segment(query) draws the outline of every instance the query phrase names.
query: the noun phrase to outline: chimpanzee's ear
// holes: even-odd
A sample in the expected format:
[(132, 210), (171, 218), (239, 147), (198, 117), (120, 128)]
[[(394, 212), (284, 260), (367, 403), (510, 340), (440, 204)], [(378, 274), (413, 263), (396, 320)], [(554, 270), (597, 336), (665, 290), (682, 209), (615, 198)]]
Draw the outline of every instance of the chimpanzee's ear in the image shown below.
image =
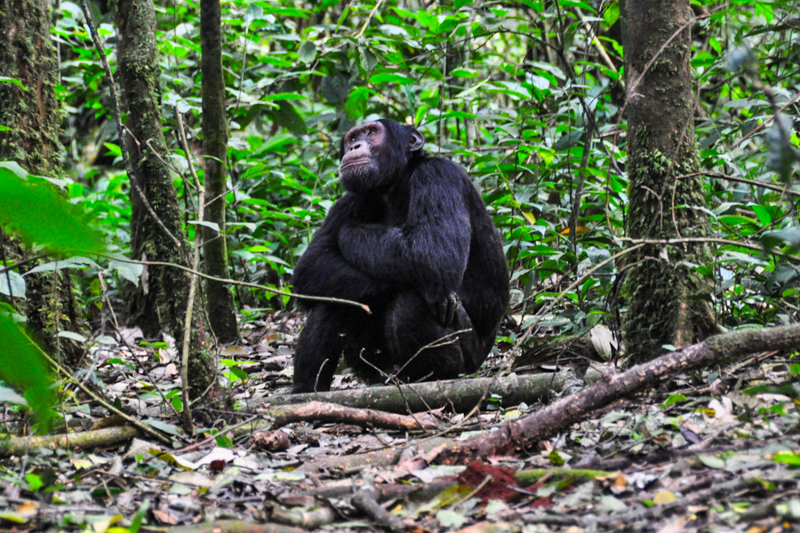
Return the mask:
[(412, 126), (408, 126), (408, 148), (409, 152), (416, 152), (422, 150), (424, 145), (424, 137), (420, 134), (416, 128)]

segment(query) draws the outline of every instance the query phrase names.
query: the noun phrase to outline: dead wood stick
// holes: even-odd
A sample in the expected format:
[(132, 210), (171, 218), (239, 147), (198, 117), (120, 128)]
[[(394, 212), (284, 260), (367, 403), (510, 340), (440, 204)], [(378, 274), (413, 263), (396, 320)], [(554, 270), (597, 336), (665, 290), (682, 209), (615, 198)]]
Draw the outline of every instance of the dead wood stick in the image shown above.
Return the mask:
[[(346, 456), (332, 456), (304, 463), (298, 470), (308, 472), (312, 472), (320, 470), (347, 470), (355, 467), (376, 466), (389, 466), (397, 463), (403, 450), (402, 446)], [(440, 446), (456, 446), (459, 441), (438, 437), (425, 439), (417, 445), (417, 449), (422, 452), (428, 452)]]
[(439, 425), (437, 420), (429, 413), (422, 413), (411, 416), (384, 412), (372, 409), (362, 409), (341, 406), (336, 404), (316, 401), (311, 401), (304, 404), (275, 406), (265, 410), (263, 414), (274, 418), (273, 428), (300, 421), (314, 421), (334, 423), (344, 423), (367, 427), (412, 431), (437, 429)]
[[(425, 483), (412, 484), (381, 484), (376, 486), (377, 492), (375, 499), (379, 502), (400, 498), (404, 498), (413, 494), (417, 498), (427, 500), (445, 489), (455, 486), (457, 482), (454, 477), (449, 477)], [(527, 486), (537, 482), (546, 476), (549, 481), (558, 481), (566, 479), (575, 480), (575, 484), (610, 475), (609, 471), (561, 468), (550, 468), (548, 469), (534, 469), (522, 470), (515, 472), (514, 476), (521, 486)], [(301, 491), (287, 492), (278, 496), (279, 502), (289, 505), (309, 496), (323, 498), (341, 498), (352, 494), (365, 483), (360, 480), (351, 480), (347, 482), (338, 481), (330, 484)]]
[[(458, 412), (470, 411), (481, 400), (485, 388), (491, 387), (490, 393), (501, 397), (502, 406), (514, 406), (523, 402), (531, 403), (552, 397), (553, 392), (560, 392), (565, 384), (574, 377), (574, 373), (569, 370), (560, 372), (528, 375), (511, 375), (498, 378), (469, 378), (421, 383), (374, 387), (350, 390), (277, 396), (268, 398), (271, 405), (300, 404), (315, 400), (329, 402), (356, 408), (365, 408), (388, 412), (399, 413), (419, 412), (442, 407), (454, 408)], [(586, 382), (595, 382), (600, 374), (590, 369), (585, 378)]]
[(46, 447), (50, 449), (62, 448), (67, 449), (88, 449), (103, 446), (108, 446), (134, 438), (139, 432), (136, 428), (129, 426), (117, 426), (108, 428), (82, 432), (48, 436), (12, 437), (0, 441), (0, 456), (23, 455), (29, 450)]
[(352, 497), (351, 501), (354, 507), (371, 518), (378, 526), (394, 531), (399, 531), (404, 529), (404, 524), (402, 519), (398, 516), (390, 514), (377, 502), (378, 492), (373, 483), (367, 483)]
[(317, 506), (316, 508), (309, 510), (298, 508), (287, 509), (271, 502), (265, 502), (265, 508), (268, 518), (275, 522), (292, 526), (297, 526), (307, 530), (317, 530), (321, 527), (332, 523), (336, 520), (337, 516), (333, 509), (327, 506)]
[[(437, 480), (428, 483), (406, 484), (384, 484), (375, 486), (378, 492), (376, 500), (380, 502), (407, 497), (413, 494), (417, 499), (428, 500), (440, 492), (456, 485), (456, 481), (451, 479)], [(293, 502), (299, 501), (310, 496), (321, 498), (341, 498), (351, 495), (364, 484), (364, 480), (351, 480), (345, 483), (338, 482), (306, 490), (284, 493), (278, 496), (278, 501), (290, 506)]]
[[(218, 533), (222, 532), (231, 533), (306, 533), (305, 530), (278, 524), (257, 524), (239, 520), (221, 520), (217, 521), (205, 522), (191, 525), (174, 527), (166, 530), (169, 533)], [(157, 530), (144, 526), (140, 529), (145, 533)], [(157, 531), (165, 531), (161, 529)]]
[(533, 414), (502, 425), (499, 430), (449, 449), (439, 459), (459, 463), (472, 458), (479, 458), (506, 452), (513, 448), (529, 446), (549, 437), (583, 419), (593, 411), (621, 397), (655, 384), (664, 378), (734, 357), (762, 351), (792, 349), (800, 348), (800, 324), (762, 329), (744, 329), (716, 336), (678, 352), (665, 355), (616, 375), (606, 376), (599, 382), (574, 395), (562, 399)]

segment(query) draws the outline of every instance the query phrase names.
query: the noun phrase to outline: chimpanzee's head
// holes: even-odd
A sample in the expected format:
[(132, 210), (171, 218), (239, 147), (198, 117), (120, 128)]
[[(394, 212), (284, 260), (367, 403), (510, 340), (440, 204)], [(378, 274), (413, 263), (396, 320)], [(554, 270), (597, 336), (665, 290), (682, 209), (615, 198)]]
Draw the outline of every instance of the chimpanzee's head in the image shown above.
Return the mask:
[(423, 154), (424, 139), (414, 126), (403, 125), (388, 119), (381, 119), (374, 122), (369, 122), (351, 129), (342, 140), (340, 148), (340, 182), (345, 190), (360, 194), (385, 191), (395, 183), (398, 179), (408, 177), (407, 169), (411, 161)]

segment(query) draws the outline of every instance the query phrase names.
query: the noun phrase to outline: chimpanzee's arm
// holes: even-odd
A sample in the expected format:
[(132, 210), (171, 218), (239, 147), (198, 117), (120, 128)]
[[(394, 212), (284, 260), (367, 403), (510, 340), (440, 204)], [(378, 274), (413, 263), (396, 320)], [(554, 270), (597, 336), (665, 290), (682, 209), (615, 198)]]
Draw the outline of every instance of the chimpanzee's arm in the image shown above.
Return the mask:
[[(327, 216), (322, 227), (314, 235), (306, 251), (297, 263), (292, 277), (293, 291), (299, 294), (340, 298), (361, 301), (368, 297), (377, 295), (386, 290), (389, 285), (357, 269), (341, 255), (338, 244), (339, 233), (344, 224), (358, 222), (357, 215), (361, 200), (355, 195), (347, 194), (332, 207)], [(303, 303), (307, 307), (311, 307), (316, 303), (310, 300)]]
[(471, 230), (469, 213), (464, 201), (463, 185), (467, 183), (464, 171), (454, 163), (439, 158), (423, 162), (410, 177), (410, 199), (408, 216), (405, 224), (399, 227), (375, 224), (362, 225), (345, 223), (339, 233), (338, 244), (342, 254), (347, 261), (376, 278), (418, 289), (430, 302), (446, 297), (459, 288), (466, 267), (469, 254)]

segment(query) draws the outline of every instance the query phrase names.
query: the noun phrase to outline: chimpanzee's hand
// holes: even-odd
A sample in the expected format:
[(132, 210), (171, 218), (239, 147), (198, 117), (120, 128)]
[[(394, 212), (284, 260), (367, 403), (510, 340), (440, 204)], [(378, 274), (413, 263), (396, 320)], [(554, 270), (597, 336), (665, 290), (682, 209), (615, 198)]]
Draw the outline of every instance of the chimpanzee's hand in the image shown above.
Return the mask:
[(456, 292), (452, 292), (444, 297), (425, 297), (430, 311), (439, 323), (443, 326), (448, 326), (452, 324), (454, 318), (460, 302), (460, 298)]

